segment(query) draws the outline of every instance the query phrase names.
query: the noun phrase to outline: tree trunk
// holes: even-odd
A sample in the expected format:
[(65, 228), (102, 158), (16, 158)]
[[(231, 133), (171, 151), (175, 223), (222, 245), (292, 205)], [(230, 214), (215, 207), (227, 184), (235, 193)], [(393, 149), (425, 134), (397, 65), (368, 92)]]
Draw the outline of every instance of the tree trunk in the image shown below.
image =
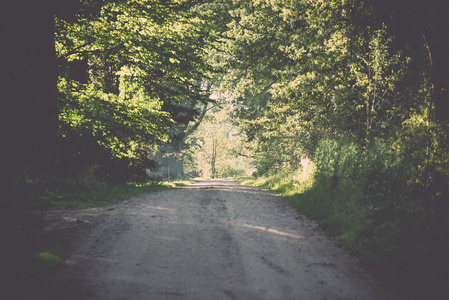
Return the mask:
[(57, 129), (56, 61), (54, 39), (54, 18), (49, 1), (7, 0), (2, 6), (0, 18), (0, 36), (2, 40), (2, 46), (0, 50), (0, 71), (1, 101), (0, 116), (1, 172), (0, 177), (11, 178), (22, 173), (26, 169), (45, 171), (49, 169), (51, 159), (55, 156)]
[(216, 168), (216, 158), (217, 150), (216, 152), (217, 144), (216, 138), (213, 138), (212, 142), (212, 146), (211, 163), (211, 178), (213, 179), (215, 178)]

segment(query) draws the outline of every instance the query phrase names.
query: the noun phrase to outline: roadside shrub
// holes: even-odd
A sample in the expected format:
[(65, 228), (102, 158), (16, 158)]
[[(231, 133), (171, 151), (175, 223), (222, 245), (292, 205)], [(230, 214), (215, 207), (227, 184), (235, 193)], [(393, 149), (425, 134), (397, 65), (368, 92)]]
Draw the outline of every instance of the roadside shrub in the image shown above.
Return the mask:
[[(431, 156), (426, 155), (427, 144), (418, 142), (424, 138), (418, 135), (416, 143), (390, 145), (380, 141), (373, 142), (367, 146), (363, 146), (348, 138), (326, 139), (318, 143), (313, 162), (308, 163), (304, 160), (303, 167), (296, 172), (280, 172), (273, 175), (259, 177), (247, 183), (277, 191), (288, 198), (300, 211), (319, 221), (321, 226), (342, 245), (354, 252), (372, 267), (393, 280), (400, 278), (405, 282), (434, 278), (445, 270), (449, 270), (449, 264), (441, 263), (441, 258), (449, 252), (449, 246), (446, 240), (449, 235), (449, 218), (448, 183), (445, 169), (438, 166), (437, 162), (444, 165), (444, 155), (435, 151)], [(416, 274), (409, 275), (410, 271)]]
[(416, 140), (408, 134), (404, 144), (391, 145), (378, 141), (364, 147), (349, 139), (322, 140), (316, 149), (314, 162), (316, 167), (313, 177), (313, 185), (303, 192), (292, 196), (292, 200), (301, 211), (318, 220), (323, 228), (341, 244), (350, 249), (375, 269), (392, 280), (403, 281), (405, 285), (413, 282), (428, 281), (432, 286), (430, 278), (437, 278), (449, 270), (449, 264), (442, 261), (449, 251), (449, 246), (446, 240), (449, 235), (449, 223), (448, 178), (446, 169), (441, 167), (447, 164), (444, 153), (434, 150), (422, 135), (428, 134), (419, 124), (418, 129), (409, 129), (417, 134)]
[(362, 148), (355, 143), (349, 140), (344, 139), (338, 140), (325, 139), (319, 143), (314, 155), (315, 159), (314, 160), (316, 167), (315, 179), (320, 180), (326, 180), (331, 178), (337, 182), (340, 180), (345, 178), (350, 179), (356, 179), (360, 177), (360, 171)]

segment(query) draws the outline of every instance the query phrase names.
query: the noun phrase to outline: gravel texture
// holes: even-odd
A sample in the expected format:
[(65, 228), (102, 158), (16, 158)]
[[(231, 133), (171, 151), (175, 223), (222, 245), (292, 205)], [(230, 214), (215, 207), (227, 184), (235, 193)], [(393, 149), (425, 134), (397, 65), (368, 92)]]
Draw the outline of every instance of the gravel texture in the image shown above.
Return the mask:
[(45, 299), (94, 299), (98, 300), (129, 299), (302, 299), (308, 300), (323, 299), (397, 299), (386, 292), (382, 285), (360, 267), (358, 261), (336, 245), (320, 231), (317, 223), (300, 214), (281, 197), (271, 192), (253, 187), (239, 185), (234, 181), (221, 180), (199, 181), (189, 186), (149, 193), (113, 204), (90, 208), (48, 212), (46, 231), (61, 233), (67, 238), (69, 247), (63, 266), (51, 279), (43, 294)]

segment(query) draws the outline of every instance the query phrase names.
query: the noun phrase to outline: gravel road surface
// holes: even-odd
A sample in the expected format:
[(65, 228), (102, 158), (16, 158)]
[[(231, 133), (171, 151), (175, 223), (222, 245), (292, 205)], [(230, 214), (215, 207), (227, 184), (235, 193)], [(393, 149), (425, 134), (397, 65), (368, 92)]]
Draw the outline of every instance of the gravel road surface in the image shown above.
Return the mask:
[(63, 233), (70, 242), (64, 266), (54, 277), (45, 291), (45, 299), (93, 299), (97, 300), (134, 299), (301, 299), (307, 300), (322, 299), (336, 300), (341, 299), (395, 299), (384, 290), (380, 284), (361, 268), (357, 260), (338, 247), (320, 231), (316, 223), (300, 214), (281, 197), (270, 192), (253, 187), (239, 185), (234, 181), (213, 180), (198, 182), (189, 186), (149, 193), (117, 203), (99, 207), (49, 212), (47, 219), (49, 232)]

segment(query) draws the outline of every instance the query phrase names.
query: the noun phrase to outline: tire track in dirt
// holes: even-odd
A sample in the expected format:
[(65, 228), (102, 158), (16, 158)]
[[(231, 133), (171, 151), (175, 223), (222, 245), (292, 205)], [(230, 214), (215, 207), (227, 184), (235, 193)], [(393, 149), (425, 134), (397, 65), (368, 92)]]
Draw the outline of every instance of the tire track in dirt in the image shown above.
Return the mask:
[(145, 194), (117, 203), (100, 207), (52, 212), (48, 214), (48, 231), (63, 233), (70, 241), (64, 267), (52, 277), (45, 291), (38, 291), (46, 299), (137, 299), (366, 299), (398, 299), (388, 294), (382, 286), (360, 267), (356, 260), (339, 248), (318, 229), (317, 224), (299, 213), (282, 198), (270, 192), (253, 187), (241, 186), (231, 180), (198, 181), (190, 186)]

